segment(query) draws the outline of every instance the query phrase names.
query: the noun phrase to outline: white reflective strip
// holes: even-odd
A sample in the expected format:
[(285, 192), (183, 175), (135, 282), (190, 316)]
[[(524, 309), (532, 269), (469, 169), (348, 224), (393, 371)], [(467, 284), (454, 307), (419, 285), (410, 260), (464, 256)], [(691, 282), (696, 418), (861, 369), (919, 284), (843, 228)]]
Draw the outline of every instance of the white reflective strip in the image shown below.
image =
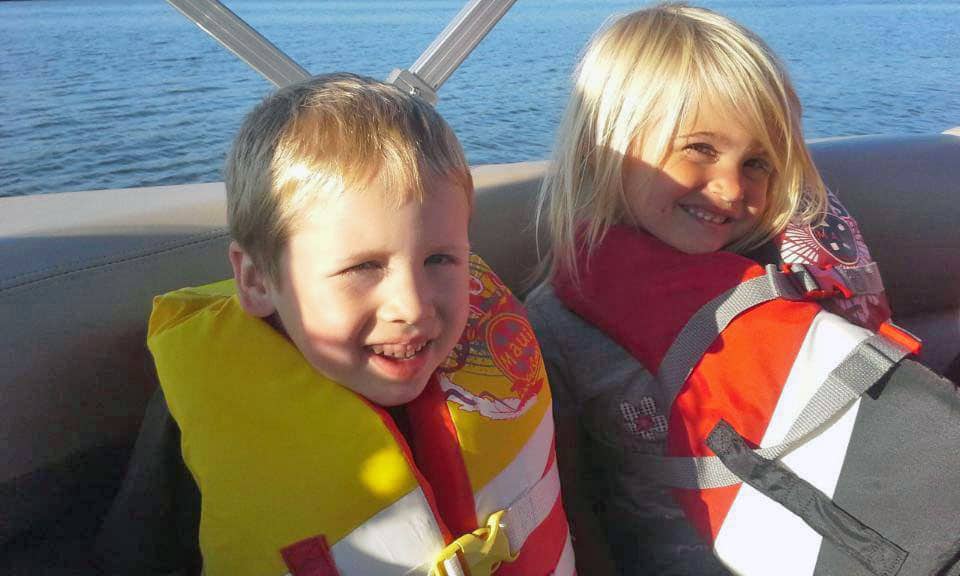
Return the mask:
[(570, 534), (568, 533), (563, 550), (552, 576), (575, 576), (576, 574), (575, 557)]
[(552, 408), (548, 408), (534, 432), (512, 462), (486, 485), (476, 493), (475, 498), (479, 525), (484, 526), (490, 514), (509, 507), (526, 489), (539, 481), (544, 473), (550, 454), (554, 434), (553, 425)]
[(556, 461), (555, 459), (550, 468), (541, 479), (513, 503), (507, 510), (502, 519), (502, 523), (513, 553), (523, 548), (527, 538), (546, 518), (560, 499), (560, 480)]
[(813, 320), (802, 344), (764, 436), (761, 446), (765, 447), (782, 443), (797, 417), (831, 372), (862, 342), (870, 336), (871, 332), (829, 312), (821, 311)]
[(379, 512), (332, 546), (331, 551), (341, 576), (428, 574), (429, 564), (424, 562), (435, 558), (444, 547), (444, 541), (431, 509), (421, 489), (418, 487), (387, 508)]
[[(732, 570), (740, 574), (803, 576), (811, 575), (815, 569), (822, 538), (795, 515), (750, 486), (743, 483), (715, 541), (715, 552)], [(780, 444), (799, 413), (829, 374), (870, 332), (828, 312), (820, 312), (814, 319), (794, 363), (762, 442), (762, 447)], [(838, 480), (859, 407), (859, 399), (825, 430), (782, 458), (782, 462), (827, 495), (832, 497)]]
[[(528, 537), (546, 518), (560, 500), (560, 480), (556, 461), (555, 459), (547, 472), (507, 508), (501, 519), (501, 526), (508, 540), (510, 552), (515, 553), (523, 548)], [(456, 555), (444, 561), (444, 567), (450, 576), (463, 576), (465, 573)], [(570, 537), (568, 532), (564, 550), (566, 554), (566, 546), (570, 546)]]
[(443, 567), (446, 573), (446, 576), (468, 576), (459, 560), (459, 556), (454, 555), (443, 562)]

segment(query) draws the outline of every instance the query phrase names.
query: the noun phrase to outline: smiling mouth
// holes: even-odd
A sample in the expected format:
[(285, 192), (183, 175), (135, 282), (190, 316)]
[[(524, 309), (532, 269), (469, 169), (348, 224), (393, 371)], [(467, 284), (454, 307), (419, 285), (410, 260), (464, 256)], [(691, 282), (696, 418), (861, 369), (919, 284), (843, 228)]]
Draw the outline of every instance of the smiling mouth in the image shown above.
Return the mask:
[(729, 222), (731, 218), (706, 210), (700, 207), (681, 205), (680, 207), (689, 215), (696, 219), (707, 223), (720, 225)]
[(410, 360), (430, 344), (433, 340), (429, 340), (416, 344), (380, 344), (368, 346), (374, 354), (387, 358), (395, 360)]

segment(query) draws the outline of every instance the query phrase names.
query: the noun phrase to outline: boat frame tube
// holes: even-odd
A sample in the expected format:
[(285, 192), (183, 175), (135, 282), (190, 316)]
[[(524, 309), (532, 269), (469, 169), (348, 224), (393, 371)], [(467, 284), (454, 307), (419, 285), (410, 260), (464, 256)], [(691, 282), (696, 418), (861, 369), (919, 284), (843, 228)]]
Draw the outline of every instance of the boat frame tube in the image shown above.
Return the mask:
[[(387, 80), (404, 90), (422, 97), (432, 104), (436, 104), (440, 87), (517, 0), (470, 0), (408, 70), (394, 69)], [(277, 87), (282, 87), (310, 77), (310, 73), (225, 6), (217, 0), (166, 0), (175, 8)]]

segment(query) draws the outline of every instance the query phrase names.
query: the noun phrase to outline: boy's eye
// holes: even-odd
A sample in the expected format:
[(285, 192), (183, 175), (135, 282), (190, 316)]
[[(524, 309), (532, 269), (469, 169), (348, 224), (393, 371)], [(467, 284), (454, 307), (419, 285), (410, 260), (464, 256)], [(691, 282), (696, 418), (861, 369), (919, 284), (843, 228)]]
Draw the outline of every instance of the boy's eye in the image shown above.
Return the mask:
[(381, 268), (380, 264), (374, 261), (366, 261), (350, 267), (342, 271), (341, 274), (349, 275), (350, 274), (355, 274), (379, 270)]
[(434, 254), (427, 257), (424, 264), (431, 265), (435, 265), (456, 264), (458, 260), (455, 256), (448, 254), (439, 253), (441, 254)]

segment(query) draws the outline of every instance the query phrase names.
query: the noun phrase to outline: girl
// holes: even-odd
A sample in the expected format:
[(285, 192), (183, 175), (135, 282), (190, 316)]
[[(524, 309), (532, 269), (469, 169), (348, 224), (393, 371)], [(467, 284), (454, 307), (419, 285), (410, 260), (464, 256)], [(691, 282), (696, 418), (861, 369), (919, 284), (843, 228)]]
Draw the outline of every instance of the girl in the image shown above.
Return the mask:
[[(734, 322), (709, 352), (759, 351), (742, 362), (723, 355), (706, 377), (700, 371), (669, 386), (662, 370), (669, 347), (696, 310), (757, 273), (754, 261), (848, 268), (861, 289), (856, 297), (824, 303), (848, 319), (837, 331), (862, 340), (890, 317), (879, 278), (854, 221), (826, 190), (802, 138), (800, 104), (783, 65), (761, 39), (731, 20), (706, 9), (668, 3), (625, 15), (600, 30), (588, 45), (575, 75), (575, 84), (541, 193), (538, 211), (548, 226), (552, 249), (546, 262), (548, 280), (526, 299), (531, 321), (541, 343), (555, 399), (558, 451), (567, 510), (572, 522), (580, 572), (594, 574), (610, 569), (611, 556), (622, 574), (726, 574), (709, 549), (721, 549), (720, 526), (733, 508), (738, 486), (723, 485), (712, 492), (672, 489), (651, 478), (651, 468), (667, 456), (709, 456), (689, 412), (713, 425), (721, 416), (758, 446), (770, 419), (750, 420), (757, 414), (769, 415), (778, 398), (744, 385), (721, 390), (713, 375), (754, 383), (780, 370), (767, 355), (821, 309), (817, 304), (774, 302), (774, 321)], [(785, 541), (798, 550), (813, 541), (806, 532), (795, 538), (770, 525), (774, 545), (739, 546), (755, 553), (723, 561), (738, 571), (778, 574), (779, 567), (817, 561), (817, 547), (796, 561), (776, 547)], [(709, 411), (721, 400), (747, 416)]]

